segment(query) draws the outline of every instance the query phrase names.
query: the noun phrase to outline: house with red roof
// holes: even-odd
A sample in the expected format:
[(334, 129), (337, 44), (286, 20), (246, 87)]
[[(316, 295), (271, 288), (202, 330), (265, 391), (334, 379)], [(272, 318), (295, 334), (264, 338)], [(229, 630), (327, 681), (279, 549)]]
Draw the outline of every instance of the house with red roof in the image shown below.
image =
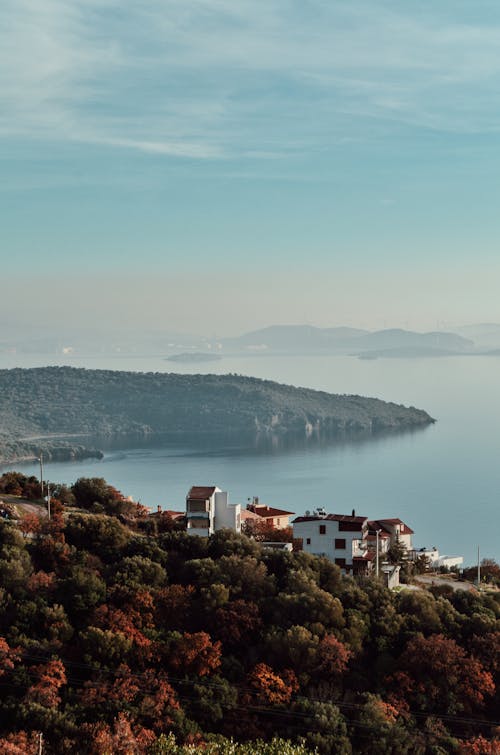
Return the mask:
[(273, 507), (260, 503), (258, 497), (254, 497), (252, 503), (247, 504), (246, 511), (258, 518), (258, 520), (266, 522), (271, 527), (277, 529), (284, 529), (290, 525), (290, 517), (294, 515), (295, 512), (291, 512)]
[(383, 557), (388, 551), (392, 543), (398, 542), (403, 544), (410, 550), (413, 531), (399, 519), (385, 519), (370, 521), (366, 516), (357, 516), (354, 510), (351, 515), (339, 514), (327, 514), (324, 509), (317, 509), (311, 513), (307, 511), (305, 516), (299, 516), (293, 522), (293, 535), (302, 541), (302, 549), (312, 554), (325, 556), (338, 565), (345, 573), (352, 574), (369, 573), (376, 565), (377, 543), (379, 557)]

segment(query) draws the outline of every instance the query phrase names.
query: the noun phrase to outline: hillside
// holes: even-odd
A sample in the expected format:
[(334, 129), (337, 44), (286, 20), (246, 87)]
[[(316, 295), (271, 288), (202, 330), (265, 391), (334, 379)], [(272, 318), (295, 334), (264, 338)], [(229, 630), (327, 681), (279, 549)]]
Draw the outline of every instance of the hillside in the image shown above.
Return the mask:
[[(314, 431), (335, 435), (352, 432), (373, 433), (428, 425), (434, 420), (424, 411), (361, 396), (337, 395), (236, 375), (188, 375), (90, 370), (65, 367), (0, 370), (0, 460), (8, 461), (39, 453), (39, 449), (62, 458), (75, 450), (68, 439), (78, 436), (131, 436), (167, 433), (174, 435), (221, 433), (296, 433), (307, 434)], [(76, 448), (77, 455), (99, 453), (94, 449)]]
[(3, 609), (0, 613), (0, 753), (38, 755), (43, 738), (43, 755), (194, 755), (410, 755), (499, 753), (500, 605), (497, 592), (455, 592), (447, 585), (431, 585), (429, 590), (389, 592), (376, 578), (355, 579), (342, 576), (338, 565), (303, 552), (272, 552), (248, 537), (224, 529), (209, 538), (191, 536), (178, 528), (166, 513), (149, 518), (137, 503), (135, 516), (95, 514), (100, 504), (87, 497), (90, 487), (108, 507), (121, 503), (119, 493), (101, 480), (78, 480), (69, 491), (84, 512), (54, 500), (51, 519), (28, 516), (18, 525), (0, 520), (0, 568)]

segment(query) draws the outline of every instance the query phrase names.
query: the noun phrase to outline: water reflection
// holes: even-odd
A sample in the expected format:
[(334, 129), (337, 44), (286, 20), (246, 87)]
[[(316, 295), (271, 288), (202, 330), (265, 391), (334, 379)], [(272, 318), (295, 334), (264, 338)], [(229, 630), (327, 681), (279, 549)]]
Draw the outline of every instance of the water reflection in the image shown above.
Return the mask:
[(286, 455), (304, 451), (311, 452), (358, 447), (370, 444), (380, 445), (402, 437), (417, 435), (429, 430), (432, 425), (407, 428), (386, 429), (375, 432), (356, 430), (340, 433), (314, 432), (310, 434), (288, 432), (284, 434), (260, 433), (213, 433), (187, 433), (183, 434), (162, 433), (146, 436), (93, 437), (88, 439), (88, 444), (96, 447), (107, 453), (135, 450), (164, 450), (172, 457), (190, 457), (253, 456)]

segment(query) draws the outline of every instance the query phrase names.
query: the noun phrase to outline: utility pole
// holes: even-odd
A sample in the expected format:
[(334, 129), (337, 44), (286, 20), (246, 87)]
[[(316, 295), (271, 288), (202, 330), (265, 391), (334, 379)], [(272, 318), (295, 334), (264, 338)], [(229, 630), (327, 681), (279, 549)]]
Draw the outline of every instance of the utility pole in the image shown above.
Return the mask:
[(40, 467), (40, 478), (41, 494), (42, 500), (43, 498), (43, 452), (40, 452), (40, 456), (35, 458), (37, 458), (38, 459)]
[(47, 481), (47, 505), (48, 517), (49, 521), (51, 517), (51, 501), (50, 488), (50, 484), (48, 480)]
[(376, 531), (376, 577), (378, 580), (379, 574), (379, 535), (381, 531), (382, 530), (378, 529)]
[(480, 578), (481, 580), (480, 573), (480, 548), (478, 544), (477, 555), (477, 581), (478, 591), (480, 588)]

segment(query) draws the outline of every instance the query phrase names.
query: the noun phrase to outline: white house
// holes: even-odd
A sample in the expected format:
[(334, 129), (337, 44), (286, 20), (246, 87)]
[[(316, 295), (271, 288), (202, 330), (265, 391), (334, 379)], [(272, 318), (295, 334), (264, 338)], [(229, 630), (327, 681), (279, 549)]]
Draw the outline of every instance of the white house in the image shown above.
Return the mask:
[(410, 555), (411, 559), (415, 561), (419, 558), (424, 557), (428, 560), (430, 568), (439, 569), (440, 567), (453, 568), (459, 568), (463, 566), (463, 556), (458, 556), (440, 555), (439, 551), (435, 546), (431, 549), (423, 548), (416, 550), (412, 550)]
[(393, 518), (389, 519), (380, 519), (369, 523), (370, 530), (380, 530), (379, 538), (381, 535), (388, 543), (388, 547), (394, 543), (399, 543), (407, 548), (408, 553), (413, 549), (412, 540), (413, 530), (401, 520), (398, 518)]
[[(355, 511), (351, 515), (327, 514), (324, 509), (318, 509), (311, 514), (307, 511), (305, 516), (297, 517), (293, 522), (294, 537), (302, 540), (302, 549), (315, 555), (324, 555), (333, 561), (347, 573), (359, 574), (371, 571), (376, 561), (377, 543), (380, 569), (383, 573), (383, 558), (392, 544), (401, 543), (410, 551), (412, 544), (413, 530), (398, 518), (390, 519), (370, 520), (363, 516), (356, 516)], [(393, 574), (390, 567), (391, 580), (397, 578), (397, 574)]]
[(223, 492), (217, 486), (192, 486), (186, 497), (186, 514), (187, 530), (190, 535), (208, 536), (223, 528), (229, 528), (239, 533), (241, 532), (241, 504), (229, 504), (229, 497), (227, 492)]
[(368, 534), (368, 517), (352, 515), (328, 514), (322, 509), (318, 509), (311, 514), (307, 511), (305, 516), (299, 516), (292, 522), (294, 538), (301, 538), (303, 550), (311, 554), (325, 556), (334, 562), (348, 573), (359, 573), (368, 570), (371, 563), (374, 559), (375, 554), (366, 547), (366, 538)]

